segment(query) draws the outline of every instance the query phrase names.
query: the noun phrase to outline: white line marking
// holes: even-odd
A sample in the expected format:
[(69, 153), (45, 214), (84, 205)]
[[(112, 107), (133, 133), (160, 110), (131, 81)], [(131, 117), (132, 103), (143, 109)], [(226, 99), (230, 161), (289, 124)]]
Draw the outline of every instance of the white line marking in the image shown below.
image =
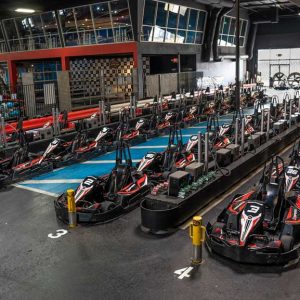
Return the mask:
[(59, 194), (48, 192), (40, 189), (29, 187), (24, 186), (17, 184), (12, 185), (18, 188), (34, 192), (42, 194), (53, 197), (57, 198), (59, 195)]
[[(80, 164), (114, 164), (115, 162), (115, 160), (96, 160), (94, 161), (89, 161), (83, 162)], [(140, 159), (133, 159), (132, 162), (135, 163), (140, 162)]]
[(81, 183), (83, 179), (57, 179), (53, 180), (49, 179), (50, 180), (44, 179), (46, 180), (28, 180), (21, 183), (22, 184), (53, 184), (70, 183)]
[(135, 146), (129, 148), (131, 149), (155, 149), (164, 148), (168, 146), (166, 145), (158, 145), (154, 146)]

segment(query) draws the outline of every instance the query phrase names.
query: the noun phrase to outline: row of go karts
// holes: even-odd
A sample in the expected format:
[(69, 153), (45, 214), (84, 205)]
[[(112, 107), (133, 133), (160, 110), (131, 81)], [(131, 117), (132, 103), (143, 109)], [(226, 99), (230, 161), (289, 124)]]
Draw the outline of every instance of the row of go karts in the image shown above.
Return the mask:
[(117, 128), (107, 127), (103, 127), (95, 138), (89, 138), (88, 134), (86, 130), (80, 130), (84, 126), (79, 126), (79, 129), (75, 137), (70, 141), (65, 141), (57, 137), (51, 141), (45, 151), (41, 153), (31, 153), (29, 150), (29, 140), (27, 132), (23, 132), (22, 125), (17, 131), (15, 138), (18, 142), (18, 149), (10, 156), (0, 158), (0, 188), (4, 187), (12, 183), (45, 173), (70, 164), (87, 160), (98, 156), (106, 152), (116, 149), (117, 144), (115, 143), (120, 137), (125, 141), (130, 144), (138, 143), (150, 137), (158, 136), (168, 130), (175, 121), (182, 120), (187, 124), (192, 124), (192, 122), (197, 122), (198, 116), (198, 112), (196, 107), (191, 107), (188, 112), (181, 111), (168, 113), (163, 117), (154, 112), (150, 119), (142, 118), (137, 121), (135, 126), (132, 130), (129, 125), (129, 119), (127, 111), (122, 112), (121, 122)]
[[(108, 222), (113, 220), (122, 214), (134, 208), (138, 205), (145, 194), (149, 193), (152, 188), (160, 184), (167, 185), (169, 174), (178, 170), (184, 170), (186, 166), (198, 160), (198, 135), (192, 135), (186, 144), (183, 144), (181, 131), (182, 125), (182, 121), (178, 122), (172, 122), (168, 118), (172, 113), (168, 113), (164, 121), (171, 123), (168, 127), (169, 133), (168, 147), (162, 152), (148, 152), (135, 167), (133, 165), (130, 153), (128, 136), (132, 133), (120, 134), (116, 144), (117, 148), (116, 153), (115, 166), (110, 173), (99, 177), (94, 175), (86, 177), (75, 191), (75, 199), (78, 221), (84, 223), (101, 223)], [(209, 133), (209, 145), (212, 151), (215, 151), (225, 147), (231, 143), (232, 134), (234, 133), (233, 124), (214, 125), (216, 129), (212, 130), (211, 121), (208, 121), (207, 130)], [(67, 195), (63, 193), (55, 202), (55, 206), (57, 217), (65, 222), (68, 222)], [(251, 127), (252, 118), (250, 116), (246, 129)], [(201, 139), (200, 147), (204, 147), (204, 141)]]

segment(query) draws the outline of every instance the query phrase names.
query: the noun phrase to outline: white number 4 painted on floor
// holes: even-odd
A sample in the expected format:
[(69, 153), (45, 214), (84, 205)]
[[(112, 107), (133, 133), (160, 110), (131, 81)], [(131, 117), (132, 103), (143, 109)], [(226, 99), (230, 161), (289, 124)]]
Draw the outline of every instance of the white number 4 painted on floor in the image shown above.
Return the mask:
[(190, 273), (193, 269), (193, 267), (188, 267), (186, 268), (180, 269), (175, 271), (174, 274), (181, 275), (177, 277), (179, 278), (177, 279), (183, 280), (181, 279), (188, 278), (190, 277)]
[(56, 239), (59, 238), (68, 233), (68, 231), (63, 229), (59, 229), (58, 231), (57, 229), (55, 234), (52, 233), (48, 234), (48, 237), (52, 239)]

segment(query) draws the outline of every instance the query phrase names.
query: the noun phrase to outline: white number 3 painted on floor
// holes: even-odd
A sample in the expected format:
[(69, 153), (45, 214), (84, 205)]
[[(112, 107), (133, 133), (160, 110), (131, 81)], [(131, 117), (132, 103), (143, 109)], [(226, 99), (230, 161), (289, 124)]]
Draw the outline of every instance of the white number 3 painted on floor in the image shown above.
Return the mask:
[(48, 237), (54, 239), (56, 239), (62, 237), (62, 236), (67, 234), (68, 232), (68, 231), (63, 229), (59, 229), (58, 231), (57, 229), (55, 234), (52, 233), (48, 234)]

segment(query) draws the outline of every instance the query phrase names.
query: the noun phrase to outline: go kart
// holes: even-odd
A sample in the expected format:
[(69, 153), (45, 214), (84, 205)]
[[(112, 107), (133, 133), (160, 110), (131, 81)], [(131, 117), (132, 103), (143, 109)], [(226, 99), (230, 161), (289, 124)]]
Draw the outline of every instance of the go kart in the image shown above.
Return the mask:
[(237, 262), (244, 263), (264, 265), (275, 265), (288, 266), (299, 262), (300, 230), (300, 188), (299, 184), (300, 170), (297, 166), (291, 165), (285, 168), (282, 158), (277, 157), (272, 159), (269, 168), (265, 168), (258, 185), (247, 193), (240, 195), (236, 195), (233, 199), (217, 218), (215, 223), (208, 223), (206, 237), (207, 237), (206, 244), (209, 250), (213, 252)]
[(149, 120), (142, 118), (137, 121), (137, 122), (134, 129), (131, 129), (126, 132), (122, 137), (124, 141), (130, 142), (130, 144), (134, 144), (139, 143), (146, 141), (147, 137), (152, 137), (157, 136), (157, 131), (153, 126), (152, 119)]
[[(95, 176), (87, 176), (75, 191), (75, 199), (78, 222), (83, 223), (103, 223), (110, 222), (138, 206), (142, 197), (148, 193), (150, 189), (147, 175), (139, 172), (133, 168), (129, 149), (128, 145), (122, 140), (118, 142), (116, 154), (116, 163), (110, 174), (99, 177)], [(57, 218), (64, 222), (68, 222), (68, 207), (66, 194), (63, 194), (54, 201)], [(125, 163), (122, 161), (124, 156)]]
[(51, 162), (54, 168), (58, 168), (75, 163), (81, 161), (87, 160), (98, 156), (106, 152), (113, 143), (114, 135), (109, 127), (103, 127), (95, 139), (88, 139), (86, 133), (84, 133), (80, 130), (72, 141), (66, 142), (62, 140), (57, 138), (52, 141), (49, 145), (46, 151), (48, 154), (45, 161)]
[(53, 171), (53, 164), (49, 161), (47, 159), (58, 145), (57, 143), (51, 143), (46, 150), (42, 155), (28, 152), (28, 145), (26, 144), (17, 149), (14, 153), (12, 157), (0, 161), (0, 187), (3, 187), (7, 185), (18, 181), (27, 179), (31, 177), (39, 175), (43, 173)]
[(209, 134), (209, 141), (212, 149), (214, 150), (218, 150), (224, 148), (226, 148), (230, 143), (231, 145), (231, 141), (230, 139), (234, 132), (232, 124), (224, 124), (220, 126), (219, 123), (218, 116), (216, 115), (212, 115), (208, 117), (207, 124), (207, 131)]
[(157, 130), (161, 132), (162, 131), (168, 130), (175, 121), (176, 123), (176, 120), (178, 116), (178, 114), (174, 112), (168, 112), (163, 119), (159, 122), (158, 122), (157, 126)]
[(89, 139), (85, 137), (85, 139), (84, 140), (80, 142), (80, 146), (75, 149), (76, 159), (80, 161), (90, 159), (94, 157), (96, 157), (108, 151), (111, 151), (114, 147), (113, 148), (113, 143), (116, 137), (116, 134), (111, 128), (107, 127), (103, 127), (98, 134), (95, 139)]
[(183, 149), (178, 155), (176, 159), (175, 165), (176, 169), (185, 169), (185, 167), (192, 163), (196, 161), (196, 155), (194, 150), (198, 144), (198, 136), (196, 135), (192, 135), (189, 139), (188, 143), (183, 147)]
[(197, 123), (197, 118), (198, 116), (197, 111), (198, 113), (198, 108), (196, 106), (192, 106), (189, 111), (183, 118), (183, 122), (187, 125), (189, 126), (194, 124)]

